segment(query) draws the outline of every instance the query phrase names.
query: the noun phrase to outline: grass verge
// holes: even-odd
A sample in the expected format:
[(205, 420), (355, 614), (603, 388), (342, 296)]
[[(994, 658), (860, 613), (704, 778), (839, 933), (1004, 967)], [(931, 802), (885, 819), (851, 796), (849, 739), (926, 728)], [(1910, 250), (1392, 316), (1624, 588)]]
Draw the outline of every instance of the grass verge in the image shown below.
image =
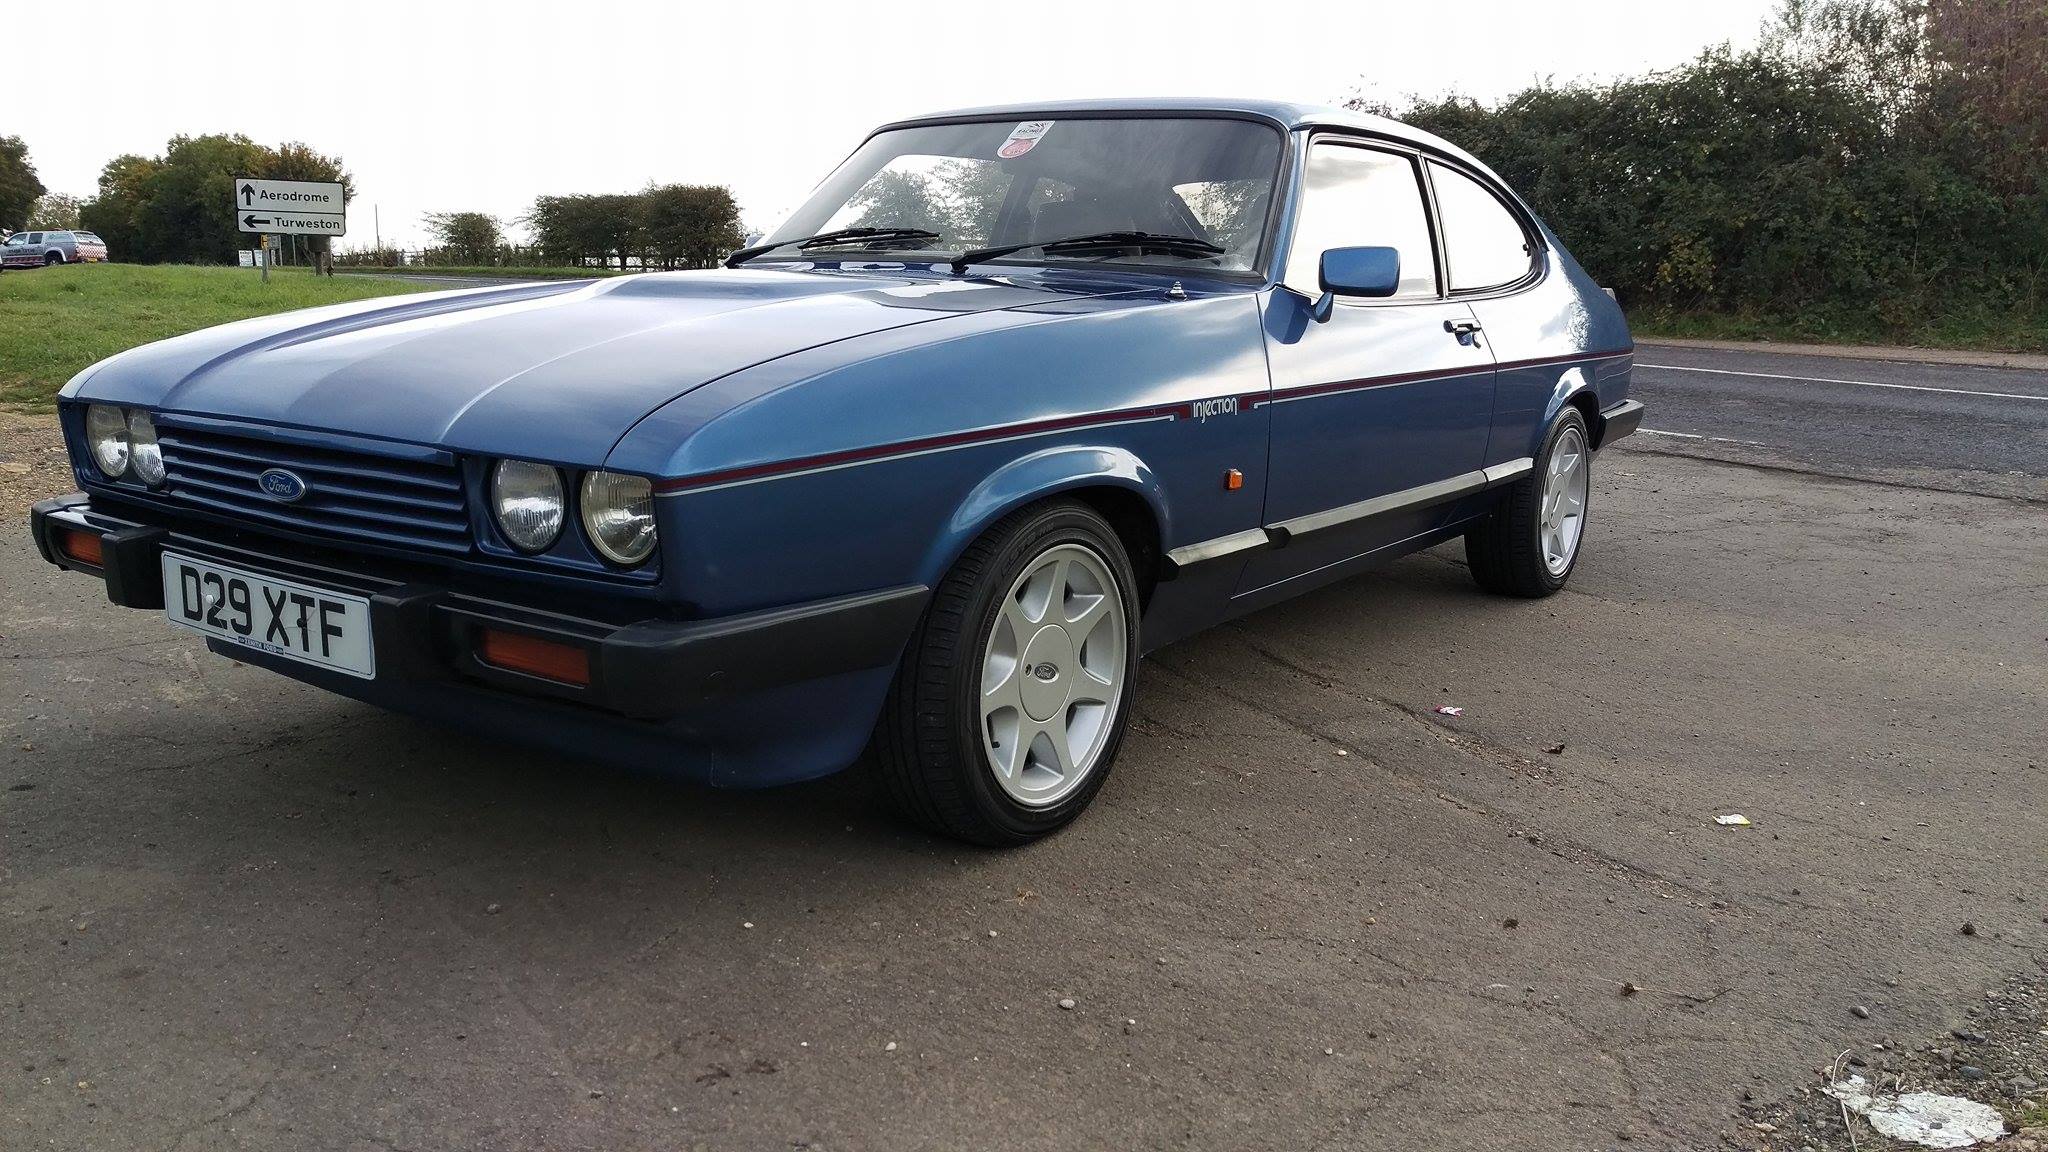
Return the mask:
[(267, 285), (255, 269), (197, 266), (93, 264), (0, 272), (0, 403), (48, 406), (67, 379), (96, 361), (141, 344), (230, 321), (300, 308), (433, 289), (390, 280), (319, 278), (304, 270), (274, 270)]
[(615, 269), (551, 266), (416, 266), (391, 267), (362, 266), (358, 267), (336, 267), (337, 275), (407, 276), (474, 278), (503, 278), (529, 280), (584, 279), (619, 276), (630, 273)]
[(1660, 337), (1853, 345), (1888, 345), (1975, 351), (2018, 352), (2048, 352), (2048, 315), (1964, 310), (1907, 324), (1889, 325), (1866, 319), (1833, 317), (1823, 313), (1791, 318), (1759, 314), (1670, 313), (1646, 310), (1629, 314), (1633, 333), (1638, 338)]

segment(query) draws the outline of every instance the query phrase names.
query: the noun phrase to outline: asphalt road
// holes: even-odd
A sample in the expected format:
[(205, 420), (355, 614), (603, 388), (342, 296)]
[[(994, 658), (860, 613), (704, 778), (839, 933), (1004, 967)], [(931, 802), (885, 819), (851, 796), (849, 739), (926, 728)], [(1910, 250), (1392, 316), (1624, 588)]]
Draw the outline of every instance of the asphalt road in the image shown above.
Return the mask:
[(1791, 464), (1832, 473), (2043, 500), (2048, 493), (2048, 371), (1927, 364), (1647, 345), (1637, 348), (1634, 394), (1650, 408), (1644, 425), (1658, 448), (1701, 449), (1707, 455)]
[[(1143, 665), (1134, 737), (1093, 810), (1061, 837), (1014, 853), (974, 852), (907, 832), (869, 807), (856, 778), (750, 795), (674, 788), (387, 715), (218, 658), (148, 615), (110, 608), (93, 582), (44, 569), (17, 528), (0, 543), (0, 1049), (0, 1147), (101, 1149), (1260, 1148), (1538, 1149), (1768, 1147), (1749, 1109), (1796, 1099), (1844, 1048), (1883, 1068), (1894, 1048), (1944, 1037), (1991, 988), (2048, 964), (2048, 521), (2040, 504), (1964, 491), (2015, 465), (2041, 478), (2039, 422), (2028, 403), (1816, 385), (1818, 416), (1781, 381), (1644, 369), (1650, 428), (1765, 442), (1771, 450), (1645, 435), (1600, 457), (1588, 551), (1567, 593), (1537, 603), (1475, 593), (1454, 549), (1439, 549), (1172, 647)], [(2041, 381), (1944, 370), (1913, 379), (2023, 395)], [(1910, 369), (1801, 360), (1806, 376), (1905, 381)], [(1644, 348), (1639, 361), (1773, 371), (1785, 365)], [(1909, 474), (1878, 447), (1934, 423)]]

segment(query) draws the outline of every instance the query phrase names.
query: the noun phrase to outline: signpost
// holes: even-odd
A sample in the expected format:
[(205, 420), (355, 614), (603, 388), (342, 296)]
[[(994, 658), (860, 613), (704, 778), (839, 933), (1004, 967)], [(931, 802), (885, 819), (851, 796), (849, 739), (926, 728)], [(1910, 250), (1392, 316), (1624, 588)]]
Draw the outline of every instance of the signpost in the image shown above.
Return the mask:
[(269, 262), (268, 235), (308, 235), (338, 237), (346, 233), (346, 213), (343, 184), (335, 182), (286, 181), (243, 178), (234, 181), (235, 214), (240, 231), (263, 233), (263, 275), (266, 282)]

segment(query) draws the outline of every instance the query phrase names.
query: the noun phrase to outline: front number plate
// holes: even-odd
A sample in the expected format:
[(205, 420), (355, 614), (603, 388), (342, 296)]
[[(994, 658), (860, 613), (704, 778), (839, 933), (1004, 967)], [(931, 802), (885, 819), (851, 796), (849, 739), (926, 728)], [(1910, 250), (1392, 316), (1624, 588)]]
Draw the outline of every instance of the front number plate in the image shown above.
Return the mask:
[(375, 668), (368, 599), (247, 572), (166, 552), (161, 557), (166, 616), (171, 623), (217, 639), (362, 678), (375, 678)]

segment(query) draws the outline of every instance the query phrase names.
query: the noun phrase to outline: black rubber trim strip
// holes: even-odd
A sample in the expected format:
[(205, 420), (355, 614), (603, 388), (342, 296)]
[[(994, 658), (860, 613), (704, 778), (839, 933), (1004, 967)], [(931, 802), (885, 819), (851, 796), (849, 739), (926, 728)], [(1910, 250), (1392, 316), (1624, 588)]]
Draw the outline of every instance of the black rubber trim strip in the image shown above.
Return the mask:
[(1640, 401), (1626, 400), (1618, 404), (1601, 410), (1599, 423), (1594, 432), (1595, 438), (1594, 447), (1596, 451), (1619, 439), (1631, 434), (1638, 429), (1646, 408)]

